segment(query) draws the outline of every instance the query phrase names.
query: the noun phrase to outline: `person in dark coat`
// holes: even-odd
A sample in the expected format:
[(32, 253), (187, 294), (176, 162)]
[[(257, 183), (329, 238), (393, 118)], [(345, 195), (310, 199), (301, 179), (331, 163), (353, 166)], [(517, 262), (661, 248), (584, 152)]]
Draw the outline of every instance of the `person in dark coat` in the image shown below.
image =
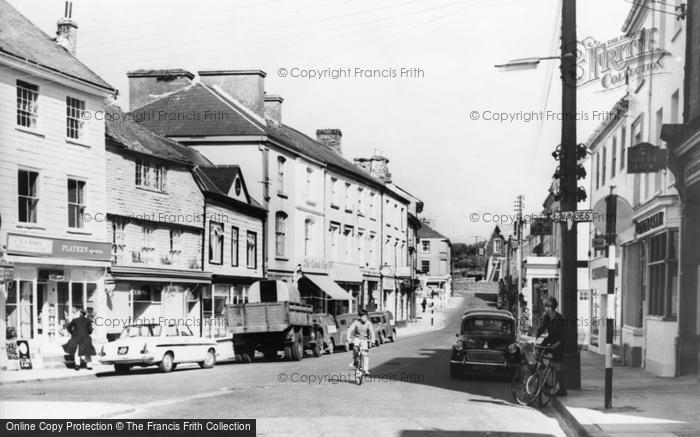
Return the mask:
[[(542, 344), (552, 347), (552, 360), (557, 373), (558, 381), (564, 381), (564, 376), (561, 364), (563, 360), (565, 347), (566, 335), (566, 322), (562, 315), (556, 311), (558, 304), (557, 300), (552, 296), (548, 296), (545, 300), (544, 304), (546, 311), (541, 323), (536, 332), (536, 337), (538, 337), (546, 331), (548, 336), (543, 340)], [(557, 396), (566, 396), (566, 390), (561, 383)]]
[(85, 358), (87, 369), (92, 369), (91, 359), (92, 355), (97, 355), (92, 343), (91, 334), (93, 330), (91, 320), (87, 318), (85, 310), (80, 310), (80, 315), (72, 320), (67, 326), (67, 330), (71, 335), (71, 339), (63, 347), (65, 352), (69, 355), (74, 355), (75, 367), (76, 372), (80, 369), (81, 357)]
[(425, 313), (426, 308), (427, 304), (427, 299), (424, 297), (421, 304), (423, 314), (424, 313)]

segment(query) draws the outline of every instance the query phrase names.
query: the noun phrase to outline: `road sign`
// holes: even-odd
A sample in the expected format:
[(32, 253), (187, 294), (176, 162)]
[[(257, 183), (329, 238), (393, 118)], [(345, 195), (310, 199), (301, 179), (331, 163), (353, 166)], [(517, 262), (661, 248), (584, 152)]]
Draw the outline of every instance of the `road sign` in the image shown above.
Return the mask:
[[(626, 230), (632, 225), (633, 215), (632, 207), (630, 205), (625, 199), (618, 195), (616, 195), (616, 214), (615, 233), (619, 235)], [(606, 206), (606, 197), (603, 198), (597, 201), (593, 209), (593, 222), (595, 230), (602, 234), (606, 234), (607, 211)]]
[(564, 211), (557, 211), (549, 213), (549, 219), (553, 222), (563, 222), (570, 221), (572, 218), (574, 222), (589, 222), (594, 221), (594, 211), (589, 209), (590, 210)]
[(602, 250), (606, 248), (607, 246), (607, 239), (605, 235), (596, 235), (593, 239), (593, 248), (597, 250)]

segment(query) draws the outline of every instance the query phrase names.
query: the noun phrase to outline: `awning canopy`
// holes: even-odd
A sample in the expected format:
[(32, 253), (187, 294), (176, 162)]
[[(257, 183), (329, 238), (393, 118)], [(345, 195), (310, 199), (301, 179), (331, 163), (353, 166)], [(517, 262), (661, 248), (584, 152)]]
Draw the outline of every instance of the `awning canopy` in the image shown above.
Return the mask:
[(327, 294), (331, 299), (338, 300), (352, 300), (352, 295), (339, 286), (337, 283), (327, 276), (304, 275), (300, 280), (300, 282), (307, 280), (313, 283), (317, 287)]
[(110, 268), (110, 274), (116, 280), (142, 282), (201, 283), (207, 284), (211, 282), (211, 272), (164, 269), (133, 267), (119, 267), (115, 266)]

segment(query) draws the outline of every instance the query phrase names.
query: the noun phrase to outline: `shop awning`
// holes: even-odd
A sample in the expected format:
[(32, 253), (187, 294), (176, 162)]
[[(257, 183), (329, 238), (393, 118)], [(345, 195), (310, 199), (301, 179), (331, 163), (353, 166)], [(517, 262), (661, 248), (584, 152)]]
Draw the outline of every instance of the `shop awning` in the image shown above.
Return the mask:
[(115, 280), (126, 280), (142, 282), (202, 283), (210, 283), (212, 275), (210, 272), (177, 270), (169, 269), (146, 268), (132, 267), (111, 267), (110, 272)]
[(302, 279), (307, 279), (313, 283), (317, 287), (327, 294), (331, 299), (338, 300), (352, 300), (352, 295), (346, 291), (330, 278), (328, 276), (324, 276), (304, 275)]

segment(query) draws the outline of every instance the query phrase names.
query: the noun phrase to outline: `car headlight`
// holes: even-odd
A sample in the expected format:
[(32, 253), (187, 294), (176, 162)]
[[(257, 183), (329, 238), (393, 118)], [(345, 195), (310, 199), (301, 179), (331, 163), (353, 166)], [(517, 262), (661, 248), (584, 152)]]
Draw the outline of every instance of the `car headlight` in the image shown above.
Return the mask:
[(461, 351), (464, 349), (464, 345), (463, 342), (459, 341), (456, 341), (453, 347), (457, 351)]

